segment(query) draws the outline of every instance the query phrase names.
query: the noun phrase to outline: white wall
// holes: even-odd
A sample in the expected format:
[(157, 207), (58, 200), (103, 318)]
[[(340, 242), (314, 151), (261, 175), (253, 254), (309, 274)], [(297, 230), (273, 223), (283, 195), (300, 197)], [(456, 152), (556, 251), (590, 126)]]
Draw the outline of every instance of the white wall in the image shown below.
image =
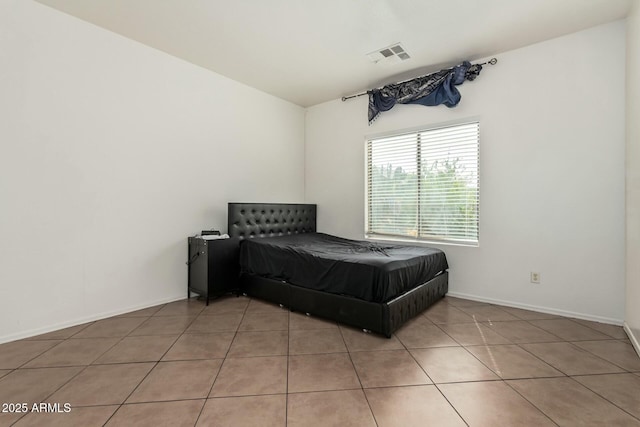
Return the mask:
[(226, 230), (226, 202), (231, 201), (265, 201), (300, 202), (304, 197), (304, 109), (79, 20), (32, 1), (6, 0), (0, 2), (0, 287), (0, 342), (186, 296), (186, 238), (207, 226)]
[[(363, 97), (345, 102), (337, 100), (309, 108), (306, 117), (306, 174), (305, 198), (319, 204), (319, 230), (353, 238), (362, 238), (364, 229), (364, 141), (366, 135), (446, 122), (477, 116), (481, 124), (481, 166), (480, 247), (442, 246), (450, 261), (450, 293), (462, 296), (611, 322), (622, 323), (624, 309), (624, 254), (625, 24), (621, 21), (498, 55), (498, 65), (486, 67), (479, 79), (461, 85), (462, 100), (458, 108), (411, 106), (399, 106), (382, 114), (372, 126), (367, 125), (367, 98)], [(541, 272), (541, 285), (530, 284), (530, 271)]]
[(640, 83), (638, 79), (640, 72), (640, 4), (634, 2), (632, 11), (627, 20), (627, 69), (626, 80), (627, 86), (626, 123), (627, 127), (626, 144), (626, 300), (625, 323), (637, 350), (640, 354), (640, 208), (640, 120)]

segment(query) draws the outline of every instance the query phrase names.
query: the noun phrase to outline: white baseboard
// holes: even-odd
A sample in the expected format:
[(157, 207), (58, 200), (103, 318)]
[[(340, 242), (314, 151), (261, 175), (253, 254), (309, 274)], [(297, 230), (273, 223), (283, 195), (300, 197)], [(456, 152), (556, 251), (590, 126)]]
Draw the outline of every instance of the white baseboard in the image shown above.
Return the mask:
[(639, 338), (640, 338), (635, 336), (632, 330), (626, 322), (624, 324), (624, 329), (635, 350), (639, 357), (640, 357), (640, 342)]
[(177, 296), (164, 298), (140, 305), (131, 306), (124, 308), (100, 313), (59, 323), (42, 328), (38, 328), (0, 337), (0, 344), (31, 337), (82, 324), (95, 321), (122, 314), (176, 301), (184, 299), (186, 298), (183, 292), (181, 296)]
[(537, 306), (515, 302), (489, 298), (479, 297), (479, 296), (450, 291), (446, 294), (449, 296), (499, 305), (510, 307), (523, 309), (566, 317), (592, 321), (620, 326), (624, 323), (622, 319), (611, 318), (556, 309), (545, 307)]

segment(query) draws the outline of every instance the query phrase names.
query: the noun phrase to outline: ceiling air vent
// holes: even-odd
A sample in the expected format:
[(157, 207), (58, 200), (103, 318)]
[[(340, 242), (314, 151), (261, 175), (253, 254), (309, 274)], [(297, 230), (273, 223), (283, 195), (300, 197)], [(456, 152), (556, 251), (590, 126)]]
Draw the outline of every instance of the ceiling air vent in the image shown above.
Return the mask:
[(367, 55), (372, 62), (377, 63), (394, 63), (406, 60), (410, 58), (409, 54), (405, 50), (400, 43), (397, 43), (392, 45), (375, 51), (368, 54)]

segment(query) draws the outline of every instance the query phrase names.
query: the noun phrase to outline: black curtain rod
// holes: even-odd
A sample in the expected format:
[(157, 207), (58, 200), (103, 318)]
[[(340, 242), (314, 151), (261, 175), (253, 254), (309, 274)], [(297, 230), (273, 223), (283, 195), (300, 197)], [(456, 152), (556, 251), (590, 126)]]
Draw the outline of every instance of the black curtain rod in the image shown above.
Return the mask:
[[(370, 92), (368, 91), (354, 95), (341, 98), (343, 102), (347, 100), (365, 95), (366, 95)], [(471, 64), (474, 65), (487, 65), (487, 64), (491, 65), (495, 65), (497, 62), (497, 58), (493, 57), (495, 58), (492, 58), (488, 61), (483, 63), (477, 64)], [(414, 79), (410, 79), (400, 82), (394, 84), (398, 84), (401, 83), (412, 80)], [(453, 69), (454, 67), (450, 68), (448, 69)]]

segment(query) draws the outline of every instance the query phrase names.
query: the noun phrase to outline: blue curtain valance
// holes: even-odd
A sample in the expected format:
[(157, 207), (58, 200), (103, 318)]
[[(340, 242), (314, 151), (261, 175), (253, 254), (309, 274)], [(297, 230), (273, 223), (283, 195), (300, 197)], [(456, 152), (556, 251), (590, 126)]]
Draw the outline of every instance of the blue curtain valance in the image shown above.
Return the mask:
[(479, 75), (482, 69), (482, 64), (471, 64), (466, 61), (455, 67), (410, 80), (405, 82), (387, 85), (381, 88), (368, 91), (369, 96), (368, 119), (370, 125), (382, 111), (387, 111), (397, 104), (419, 104), (427, 106), (434, 106), (443, 104), (450, 108), (455, 106), (460, 102), (461, 96), (456, 86), (461, 84), (466, 80), (472, 81)]

